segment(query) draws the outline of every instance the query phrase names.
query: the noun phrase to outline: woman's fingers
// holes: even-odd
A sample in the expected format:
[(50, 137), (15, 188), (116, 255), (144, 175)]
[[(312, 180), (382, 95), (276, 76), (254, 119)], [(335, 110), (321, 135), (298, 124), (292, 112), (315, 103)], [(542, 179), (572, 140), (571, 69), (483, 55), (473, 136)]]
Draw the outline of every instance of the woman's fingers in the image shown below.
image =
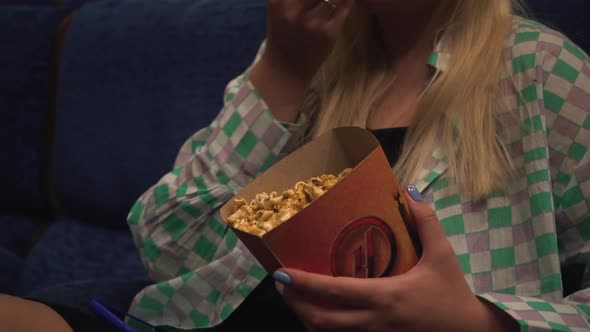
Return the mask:
[(337, 27), (341, 27), (344, 23), (348, 17), (351, 11), (354, 4), (354, 0), (338, 0), (337, 3), (337, 7), (334, 11), (332, 19), (328, 22), (329, 28)]
[(386, 287), (386, 283), (385, 279), (366, 279), (342, 277), (334, 277), (297, 270), (289, 269), (282, 269), (273, 275), (277, 281), (285, 283), (284, 275), (291, 281), (285, 286), (290, 289), (305, 295), (306, 297), (350, 307), (363, 308), (370, 308), (377, 307), (381, 304), (380, 299)]
[(302, 295), (293, 289), (286, 287), (283, 292), (283, 297), (285, 301), (305, 324), (309, 328), (313, 331), (357, 331), (361, 328), (365, 328), (370, 324), (373, 319), (373, 315), (374, 311), (369, 310), (349, 309), (340, 306), (329, 307), (312, 302), (310, 302), (310, 297)]
[(421, 195), (416, 187), (411, 184), (406, 193), (406, 200), (415, 223), (417, 232), (423, 249), (423, 261), (436, 261), (441, 255), (446, 257), (449, 254), (454, 254), (453, 249), (448, 241), (445, 233), (435, 213), (422, 199)]
[(318, 0), (312, 8), (310, 8), (306, 15), (309, 19), (320, 19), (329, 20), (338, 9), (337, 0)]

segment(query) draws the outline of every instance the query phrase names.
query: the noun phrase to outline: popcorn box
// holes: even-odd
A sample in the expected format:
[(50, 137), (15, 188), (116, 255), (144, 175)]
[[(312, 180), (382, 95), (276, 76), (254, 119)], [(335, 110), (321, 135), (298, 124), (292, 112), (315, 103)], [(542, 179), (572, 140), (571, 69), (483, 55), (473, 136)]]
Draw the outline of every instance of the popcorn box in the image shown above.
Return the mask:
[[(282, 192), (293, 187), (296, 183), (324, 174), (338, 174), (346, 168), (353, 168), (351, 172), (332, 188), (285, 222), (259, 237), (232, 227), (232, 229), (265, 269), (271, 273), (281, 267), (288, 267), (327, 275), (365, 278), (389, 276), (404, 273), (413, 267), (418, 261), (420, 248), (406, 201), (379, 142), (369, 131), (355, 127), (341, 127), (328, 132), (298, 149), (277, 163), (240, 191), (235, 197), (245, 198), (249, 202), (259, 193)], [(232, 199), (221, 208), (221, 216), (225, 221), (232, 213)]]

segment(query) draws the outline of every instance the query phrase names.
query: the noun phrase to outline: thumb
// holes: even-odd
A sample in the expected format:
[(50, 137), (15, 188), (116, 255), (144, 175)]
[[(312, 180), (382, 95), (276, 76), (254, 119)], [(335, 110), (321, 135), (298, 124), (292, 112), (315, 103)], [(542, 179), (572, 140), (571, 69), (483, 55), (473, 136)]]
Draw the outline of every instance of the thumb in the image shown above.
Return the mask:
[(409, 185), (405, 194), (408, 203), (410, 211), (415, 223), (416, 231), (420, 240), (424, 254), (433, 250), (436, 252), (439, 247), (447, 242), (447, 239), (443, 229), (434, 211), (424, 202), (420, 192), (414, 185)]

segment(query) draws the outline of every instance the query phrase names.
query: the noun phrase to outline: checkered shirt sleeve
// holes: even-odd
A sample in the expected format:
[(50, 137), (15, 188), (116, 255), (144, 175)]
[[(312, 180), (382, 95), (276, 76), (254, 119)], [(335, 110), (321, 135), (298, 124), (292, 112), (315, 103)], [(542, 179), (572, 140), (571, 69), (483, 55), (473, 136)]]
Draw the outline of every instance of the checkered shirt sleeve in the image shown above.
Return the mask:
[(184, 328), (206, 327), (214, 325), (226, 318), (267, 274), (221, 219), (218, 209), (239, 190), (288, 152), (288, 142), (304, 128), (305, 117), (301, 116), (296, 124), (285, 123), (277, 121), (248, 78), (248, 71), (229, 83), (225, 92), (223, 109), (209, 126), (197, 132), (182, 146), (172, 171), (164, 176), (139, 199), (132, 208), (128, 217), (128, 223), (144, 264), (156, 284), (145, 289), (136, 297), (132, 305), (131, 312), (153, 323)]
[[(584, 52), (565, 37), (550, 30), (535, 25), (527, 29), (522, 29), (516, 36), (514, 60), (520, 57), (519, 64), (530, 62), (532, 82), (531, 86), (524, 86), (521, 93), (524, 102), (537, 102), (542, 104), (542, 117), (533, 117), (528, 125), (546, 129), (548, 145), (547, 152), (550, 158), (550, 172), (553, 188), (553, 198), (556, 214), (556, 233), (557, 241), (537, 242), (537, 251), (549, 253), (553, 252), (552, 248), (547, 248), (546, 244), (557, 243), (555, 250), (559, 252), (559, 259), (562, 266), (581, 263), (586, 265), (588, 275), (590, 263), (590, 155), (587, 151), (590, 147), (590, 60)], [(580, 290), (564, 298), (561, 302), (544, 300), (536, 298), (496, 293), (482, 294), (482, 298), (495, 304), (520, 322), (522, 331), (590, 331), (590, 290), (588, 282), (579, 285)], [(515, 68), (515, 71), (525, 72), (526, 68)], [(536, 45), (528, 48), (527, 43)], [(527, 49), (534, 52), (521, 51)]]

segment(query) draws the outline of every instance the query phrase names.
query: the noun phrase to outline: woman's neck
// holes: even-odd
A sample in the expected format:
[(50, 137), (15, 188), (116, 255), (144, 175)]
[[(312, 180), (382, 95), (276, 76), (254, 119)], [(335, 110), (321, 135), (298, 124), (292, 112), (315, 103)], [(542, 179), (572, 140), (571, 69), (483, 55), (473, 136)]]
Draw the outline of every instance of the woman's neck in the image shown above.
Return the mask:
[[(425, 89), (425, 85), (431, 77), (432, 73), (426, 64), (428, 59), (432, 52), (437, 36), (449, 18), (452, 12), (448, 9), (449, 5), (437, 5), (437, 8), (429, 8), (409, 5), (405, 5), (403, 9), (391, 7), (399, 7), (403, 5), (393, 2), (385, 4), (379, 2), (383, 8), (376, 8), (372, 11), (376, 17), (378, 25), (381, 31), (381, 37), (387, 49), (388, 53), (393, 83), (384, 96), (380, 104), (371, 114), (367, 122), (367, 127), (373, 129), (406, 126), (411, 124), (418, 107), (418, 101)], [(445, 4), (449, 1), (440, 1)]]
[(425, 61), (432, 51), (437, 38), (452, 13), (453, 6), (446, 1), (436, 2), (436, 5), (417, 5), (410, 8), (406, 7), (401, 10), (394, 5), (383, 5), (384, 8), (374, 11), (382, 37), (390, 56), (393, 65), (395, 66), (408, 61)]

